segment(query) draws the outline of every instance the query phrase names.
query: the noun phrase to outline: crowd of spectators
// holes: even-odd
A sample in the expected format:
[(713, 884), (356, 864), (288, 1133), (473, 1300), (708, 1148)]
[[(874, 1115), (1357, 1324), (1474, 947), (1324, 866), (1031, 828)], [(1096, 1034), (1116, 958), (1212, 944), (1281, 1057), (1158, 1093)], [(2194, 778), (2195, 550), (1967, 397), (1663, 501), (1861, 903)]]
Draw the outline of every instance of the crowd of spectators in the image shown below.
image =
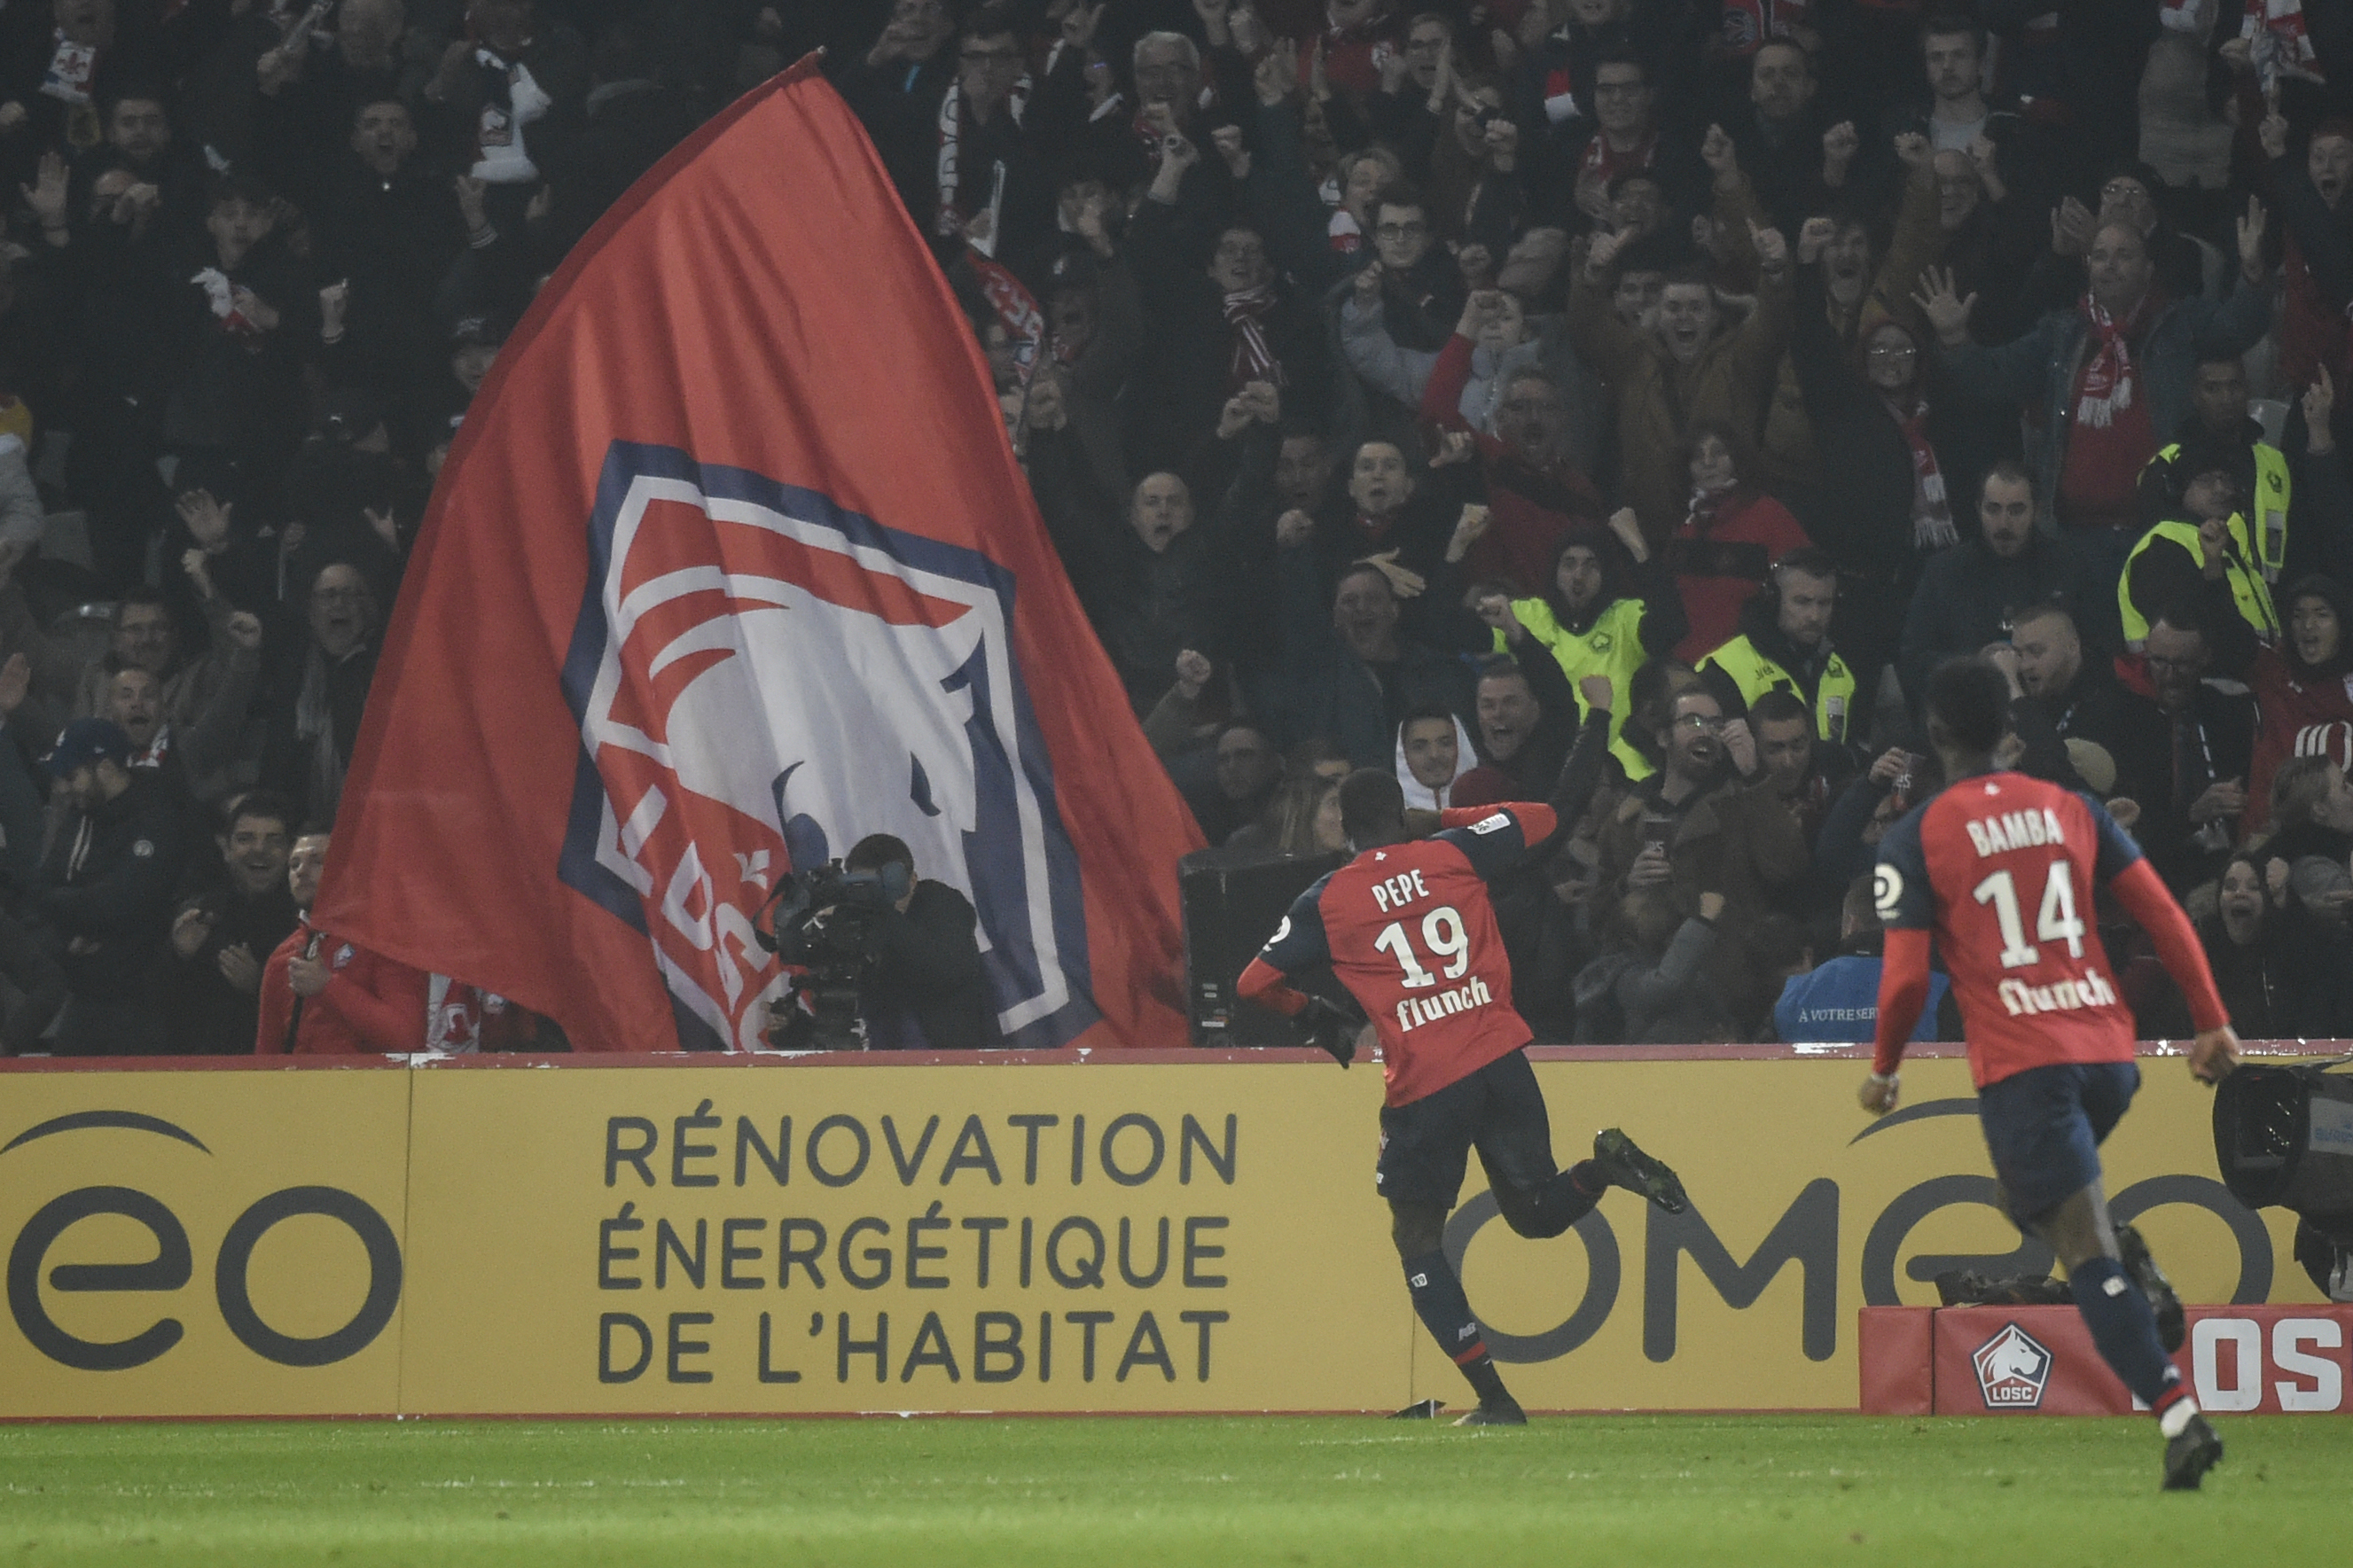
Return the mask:
[[(2342, 7), (2124, 3), (1976, 12), (1942, 0), (1071, 0), (967, 7), (900, 0), (881, 35), (833, 67), (973, 317), (1042, 516), (1148, 735), (1219, 854), (1336, 854), (1335, 777), (1392, 767), (1418, 806), (1549, 798), (1570, 825), (1540, 864), (1496, 892), (1520, 1005), (1544, 1038), (1602, 1042), (1869, 1037), (1877, 982), (1873, 849), (1883, 826), (1940, 785), (1915, 711), (1930, 669), (1955, 656), (1993, 659), (2013, 685), (2015, 765), (2102, 797), (2200, 918), (2247, 1029), (2291, 1036), (2353, 1033), (2353, 495), (2341, 453), (2353, 387), (2353, 30)], [(2181, 1002), (2128, 928), (2110, 950), (2145, 1035), (2183, 1033)]]
[[(967, 310), (1041, 516), (1139, 720), (1213, 846), (1267, 856), (1338, 850), (1337, 777), (1394, 767), (1417, 806), (1550, 798), (1571, 826), (1542, 862), (1496, 890), (1523, 1008), (1546, 1039), (1631, 1041), (1865, 1037), (1877, 966), (1869, 872), (1880, 829), (1938, 785), (1913, 710), (1936, 661), (1988, 657), (2012, 679), (2018, 765), (2105, 798), (2199, 917), (2243, 1035), (2352, 1034), (2353, 487), (2345, 467), (2353, 365), (2353, 12), (2091, 0), (2035, 16), (1920, 0), (18, 0), (0, 16), (0, 972), (9, 982), (0, 1051), (209, 1053), (555, 1045), (551, 1025), (312, 928), (306, 917), (406, 552), (449, 439), (531, 293), (626, 185), (736, 93), (817, 46)], [(2180, 1004), (2138, 942), (2115, 933), (2119, 981), (2148, 1036), (2182, 1033)]]

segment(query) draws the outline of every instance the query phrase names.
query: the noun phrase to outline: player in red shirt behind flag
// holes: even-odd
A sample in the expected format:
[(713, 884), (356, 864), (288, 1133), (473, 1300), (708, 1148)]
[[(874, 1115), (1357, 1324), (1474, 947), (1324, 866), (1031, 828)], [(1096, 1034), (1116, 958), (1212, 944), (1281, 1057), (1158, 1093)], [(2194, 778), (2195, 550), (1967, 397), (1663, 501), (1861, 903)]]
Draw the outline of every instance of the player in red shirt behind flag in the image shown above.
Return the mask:
[(1381, 1043), (1387, 1090), (1376, 1184), (1393, 1209), (1393, 1233), (1418, 1316), (1477, 1391), (1481, 1402), (1458, 1425), (1521, 1425), (1526, 1418), (1501, 1380), (1441, 1239), (1474, 1146), (1505, 1222), (1522, 1237), (1557, 1237), (1590, 1212), (1609, 1185), (1622, 1186), (1676, 1214), (1687, 1205), (1676, 1175), (1614, 1128), (1596, 1135), (1593, 1157), (1561, 1173), (1554, 1158), (1546, 1102), (1523, 1049), (1533, 1032), (1512, 1005), (1511, 971), (1485, 882), (1555, 835), (1557, 815), (1546, 804), (1514, 804), (1441, 811), (1436, 836), (1417, 841), (1408, 827), (1399, 780), (1379, 770), (1358, 770), (1341, 785), (1342, 824), (1356, 857), (1308, 889), (1238, 982), (1240, 994), (1302, 1021), (1311, 1039), (1348, 1065), (1358, 1026), (1335, 1005), (1293, 988), (1286, 980), (1325, 963), (1368, 1016)]
[(1952, 784), (1887, 832), (1875, 872), (1876, 904), (1886, 931), (1873, 1067), (1859, 1098), (1874, 1115), (1895, 1109), (1898, 1063), (1927, 989), (1931, 934), (1944, 957), (1963, 1017), (1982, 1125), (2010, 1217), (2058, 1254), (2094, 1343), (2122, 1382), (2157, 1414), (2165, 1439), (2164, 1488), (2194, 1490), (2223, 1447), (2195, 1405), (2168, 1355), (2183, 1342), (2183, 1309), (2136, 1231), (2111, 1222), (2096, 1151), (2138, 1088), (2134, 1025), (2089, 912), (2102, 885), (2149, 931), (2166, 968), (2188, 999), (2198, 1033), (2189, 1059), (2193, 1074), (2211, 1083), (2236, 1066), (2236, 1041), (2193, 927), (2137, 847), (2095, 800), (1996, 766), (1991, 754), (2009, 727), (2007, 680), (1986, 662), (1964, 658), (1937, 668), (1926, 693), (1929, 734)]

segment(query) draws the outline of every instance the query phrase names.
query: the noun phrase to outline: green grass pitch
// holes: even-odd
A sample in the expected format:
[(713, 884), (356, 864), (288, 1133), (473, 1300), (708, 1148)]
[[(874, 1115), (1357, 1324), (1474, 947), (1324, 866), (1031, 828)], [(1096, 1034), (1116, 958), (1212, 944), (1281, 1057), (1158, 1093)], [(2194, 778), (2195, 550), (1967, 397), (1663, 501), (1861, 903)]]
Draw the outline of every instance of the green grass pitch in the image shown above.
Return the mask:
[(1369, 1418), (1104, 1418), (62, 1425), (0, 1427), (0, 1563), (408, 1564), (1410, 1564), (1967, 1563), (2249, 1563), (2316, 1560), (2342, 1534), (2353, 1461), (2353, 1419), (2306, 1416), (2220, 1421), (2231, 1454), (2200, 1495), (2159, 1493), (2154, 1423), (2122, 1419), (1883, 1419), (1844, 1416), (1539, 1417), (1525, 1430), (1476, 1432)]

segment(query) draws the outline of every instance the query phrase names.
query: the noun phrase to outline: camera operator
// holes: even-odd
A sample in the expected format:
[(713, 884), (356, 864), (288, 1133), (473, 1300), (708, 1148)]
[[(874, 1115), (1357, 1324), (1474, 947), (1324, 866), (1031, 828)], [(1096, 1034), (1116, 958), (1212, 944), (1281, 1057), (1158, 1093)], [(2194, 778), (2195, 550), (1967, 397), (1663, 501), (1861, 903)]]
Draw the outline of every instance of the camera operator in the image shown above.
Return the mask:
[(858, 1012), (865, 1026), (868, 1049), (955, 1050), (981, 1048), (1000, 1044), (976, 939), (976, 916), (971, 902), (953, 887), (933, 880), (917, 880), (911, 849), (894, 836), (876, 834), (859, 841), (843, 858), (846, 873), (881, 873), (887, 866), (902, 867), (908, 891), (879, 915), (872, 941), (873, 962), (862, 972), (858, 989)]

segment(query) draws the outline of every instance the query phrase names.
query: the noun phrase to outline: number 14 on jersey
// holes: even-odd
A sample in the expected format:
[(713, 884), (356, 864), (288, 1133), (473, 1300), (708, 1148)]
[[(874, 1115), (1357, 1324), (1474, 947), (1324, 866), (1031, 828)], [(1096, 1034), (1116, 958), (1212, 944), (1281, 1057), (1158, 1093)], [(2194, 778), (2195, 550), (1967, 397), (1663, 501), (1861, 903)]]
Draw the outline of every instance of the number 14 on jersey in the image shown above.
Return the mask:
[[(2084, 957), (2086, 927), (2078, 916), (2072, 881), (2073, 862), (2062, 859), (2052, 862), (2037, 917), (2035, 936), (2043, 942), (2065, 942), (2071, 957)], [(2041, 950), (2027, 940), (2012, 872), (2001, 868), (1984, 879), (1971, 892), (1976, 903), (1993, 907), (2003, 941), (2000, 961), (2005, 969), (2023, 967), (2041, 962)]]

